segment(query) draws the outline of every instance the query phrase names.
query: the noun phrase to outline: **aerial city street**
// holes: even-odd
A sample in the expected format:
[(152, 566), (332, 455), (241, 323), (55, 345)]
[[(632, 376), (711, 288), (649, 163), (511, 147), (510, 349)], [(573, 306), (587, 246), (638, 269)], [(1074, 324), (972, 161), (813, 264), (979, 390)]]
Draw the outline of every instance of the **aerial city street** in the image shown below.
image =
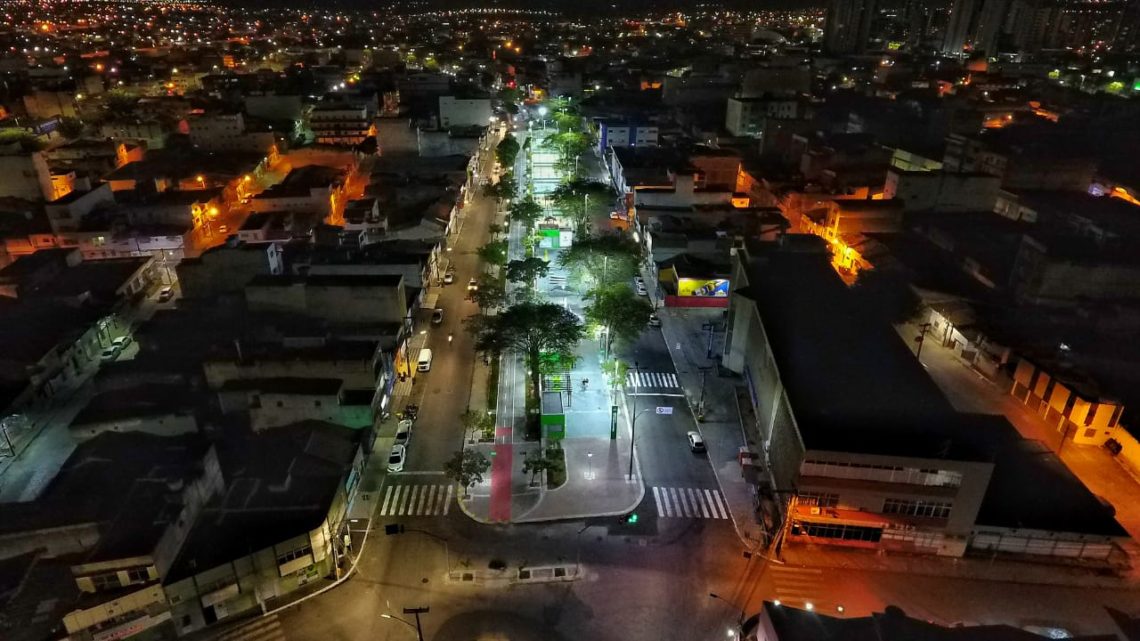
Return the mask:
[(1140, 427), (1126, 408), (1140, 401), (1140, 269), (1133, 242), (1140, 238), (1140, 3), (1136, 0), (824, 0), (798, 3), (414, 2), (372, 6), (321, 0), (276, 3), (65, 0), (0, 5), (0, 641), (556, 641), (560, 640), (1029, 641), (1058, 638), (1140, 640)]

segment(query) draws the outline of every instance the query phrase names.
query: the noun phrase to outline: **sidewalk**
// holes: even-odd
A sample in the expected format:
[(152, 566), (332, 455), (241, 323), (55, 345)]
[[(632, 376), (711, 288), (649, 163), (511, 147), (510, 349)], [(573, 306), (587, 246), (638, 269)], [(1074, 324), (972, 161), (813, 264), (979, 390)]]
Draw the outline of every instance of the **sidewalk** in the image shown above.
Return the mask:
[[(566, 437), (561, 441), (566, 463), (566, 481), (561, 487), (544, 490), (537, 505), (524, 513), (515, 515), (515, 522), (529, 522), (620, 515), (632, 511), (644, 498), (644, 485), (635, 459), (633, 478), (629, 478), (630, 452), (629, 415), (619, 402), (617, 438), (610, 440), (612, 393), (601, 369), (600, 348), (596, 341), (584, 340), (579, 344), (577, 361), (571, 375), (572, 393), (563, 393), (566, 422)], [(585, 391), (580, 385), (583, 378), (590, 381)]]
[(1115, 587), (1136, 588), (1137, 580), (1132, 576), (1118, 576), (1103, 574), (1092, 568), (1046, 564), (1034, 559), (1024, 561), (976, 557), (952, 558), (881, 551), (877, 552), (842, 547), (807, 544), (785, 545), (781, 555), (787, 566), (837, 569), (965, 579), (1034, 585), (1047, 585), (1093, 587)]

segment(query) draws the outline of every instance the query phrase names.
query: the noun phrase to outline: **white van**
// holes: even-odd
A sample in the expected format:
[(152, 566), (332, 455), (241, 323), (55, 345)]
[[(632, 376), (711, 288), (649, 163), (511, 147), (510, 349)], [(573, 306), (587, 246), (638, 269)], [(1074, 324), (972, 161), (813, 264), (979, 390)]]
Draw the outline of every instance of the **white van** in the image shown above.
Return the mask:
[(419, 352), (417, 371), (424, 372), (430, 371), (433, 356), (432, 349), (424, 348)]

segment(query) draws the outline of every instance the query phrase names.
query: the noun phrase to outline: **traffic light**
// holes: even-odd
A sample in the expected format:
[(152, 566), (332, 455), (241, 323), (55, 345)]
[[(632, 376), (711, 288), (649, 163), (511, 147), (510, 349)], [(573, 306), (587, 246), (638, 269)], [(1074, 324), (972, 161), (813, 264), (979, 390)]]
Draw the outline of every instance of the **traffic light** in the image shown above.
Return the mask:
[(639, 518), (636, 513), (631, 513), (625, 519), (627, 524), (636, 524)]

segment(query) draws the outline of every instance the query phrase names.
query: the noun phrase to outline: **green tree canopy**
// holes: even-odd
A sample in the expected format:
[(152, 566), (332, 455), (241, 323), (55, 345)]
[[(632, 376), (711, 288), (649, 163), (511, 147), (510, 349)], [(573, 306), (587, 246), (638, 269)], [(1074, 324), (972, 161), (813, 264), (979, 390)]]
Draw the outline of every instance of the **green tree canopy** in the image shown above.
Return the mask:
[(549, 266), (548, 262), (539, 257), (532, 256), (519, 260), (511, 260), (506, 267), (506, 276), (508, 280), (525, 284), (528, 288), (532, 287), (535, 280), (540, 277), (545, 276), (549, 271)]
[(580, 131), (563, 131), (547, 137), (542, 143), (543, 147), (556, 150), (559, 155), (558, 168), (565, 173), (572, 171), (575, 159), (590, 150), (592, 145), (590, 135)]
[(533, 228), (544, 212), (541, 205), (531, 197), (526, 198), (516, 202), (511, 205), (510, 212), (511, 217), (521, 223), (528, 229)]
[(456, 452), (445, 464), (444, 472), (447, 477), (463, 487), (465, 497), (469, 495), (469, 491), (471, 487), (483, 481), (483, 476), (490, 468), (491, 464), (487, 457), (481, 452), (473, 449), (465, 449)]
[(491, 241), (480, 247), (477, 251), (478, 256), (488, 264), (501, 266), (506, 264), (508, 245), (506, 240), (501, 240), (497, 241)]
[(630, 286), (624, 283), (618, 283), (595, 289), (586, 296), (591, 302), (585, 309), (587, 319), (591, 322), (606, 328), (606, 353), (609, 354), (615, 339), (630, 342), (636, 340), (648, 322), (653, 309), (649, 301), (636, 295)]
[(517, 182), (512, 173), (507, 173), (500, 177), (497, 183), (488, 186), (485, 190), (485, 194), (501, 199), (506, 199), (511, 198), (517, 193)]
[(541, 361), (543, 353), (571, 354), (582, 336), (583, 327), (577, 316), (561, 305), (545, 302), (522, 302), (511, 306), (496, 316), (475, 317), (471, 321), (477, 351), (497, 354), (510, 350), (514, 350), (524, 355), (530, 374), (534, 398), (540, 398)]
[(503, 139), (496, 147), (495, 154), (498, 161), (504, 168), (513, 166), (520, 150), (520, 145), (516, 138), (511, 134), (507, 134)]
[(471, 293), (470, 297), (480, 308), (481, 312), (485, 312), (490, 309), (502, 305), (506, 299), (506, 293), (504, 285), (502, 281), (498, 279), (484, 279), (477, 290)]
[(561, 252), (559, 256), (559, 264), (563, 267), (574, 271), (579, 280), (587, 283), (594, 287), (627, 281), (636, 275), (642, 254), (641, 246), (627, 236), (611, 233), (576, 238), (570, 248)]
[(80, 119), (73, 117), (65, 117), (61, 119), (59, 129), (60, 133), (65, 137), (73, 139), (78, 138), (84, 133), (84, 124)]
[(605, 183), (589, 180), (575, 179), (558, 186), (549, 196), (551, 200), (574, 224), (577, 236), (585, 235), (589, 228), (590, 222), (594, 215), (608, 211), (612, 205), (614, 194), (613, 190)]

